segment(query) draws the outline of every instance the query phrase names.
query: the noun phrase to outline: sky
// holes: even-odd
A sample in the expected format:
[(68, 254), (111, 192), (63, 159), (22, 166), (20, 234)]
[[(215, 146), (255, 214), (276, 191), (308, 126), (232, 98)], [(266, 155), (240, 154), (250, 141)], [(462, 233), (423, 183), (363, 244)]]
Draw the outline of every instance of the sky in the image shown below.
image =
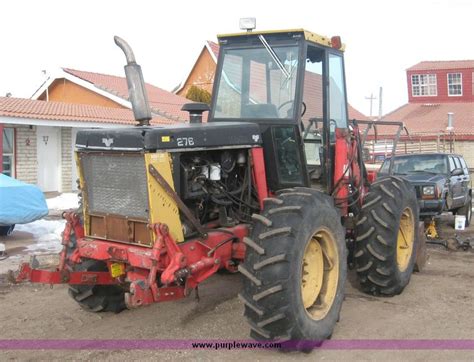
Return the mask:
[(258, 30), (301, 28), (326, 36), (340, 35), (346, 45), (345, 60), (349, 103), (366, 115), (370, 114), (370, 95), (374, 94), (373, 114), (378, 115), (379, 88), (383, 87), (383, 114), (395, 109), (407, 102), (406, 68), (424, 60), (455, 60), (474, 59), (473, 28), (474, 0), (335, 0), (327, 1), (285, 0), (259, 1), (255, 0), (219, 1), (203, 0), (181, 1), (110, 0), (52, 1), (17, 0), (3, 2), (0, 20), (0, 97), (10, 92), (15, 97), (29, 98), (45, 79), (44, 70), (51, 72), (62, 67), (123, 76), (124, 57), (113, 41), (113, 35), (119, 35), (131, 45), (147, 82), (169, 91), (180, 83), (190, 69), (206, 40), (216, 41), (216, 34), (239, 31), (239, 17), (256, 17)]

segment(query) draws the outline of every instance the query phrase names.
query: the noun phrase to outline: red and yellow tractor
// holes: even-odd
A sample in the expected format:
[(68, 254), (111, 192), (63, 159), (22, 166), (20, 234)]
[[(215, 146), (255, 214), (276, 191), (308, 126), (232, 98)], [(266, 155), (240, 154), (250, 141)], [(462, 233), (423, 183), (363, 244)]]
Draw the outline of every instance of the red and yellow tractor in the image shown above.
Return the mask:
[[(355, 267), (362, 290), (370, 294), (392, 296), (400, 293), (408, 283), (414, 267), (418, 242), (418, 208), (414, 188), (402, 178), (391, 176), (376, 180), (365, 168), (362, 155), (360, 122), (349, 121), (343, 57), (344, 46), (339, 37), (327, 38), (302, 29), (277, 31), (253, 31), (218, 36), (220, 48), (211, 105), (192, 103), (182, 107), (191, 114), (189, 123), (169, 126), (153, 126), (141, 69), (127, 43), (116, 36), (115, 42), (124, 51), (127, 61), (125, 71), (137, 126), (127, 128), (83, 130), (77, 133), (76, 155), (82, 200), (81, 210), (64, 214), (66, 220), (59, 265), (56, 270), (44, 270), (29, 264), (22, 264), (17, 279), (49, 284), (68, 283), (70, 296), (85, 309), (94, 312), (122, 310), (185, 297), (203, 281), (222, 269), (243, 274), (244, 283), (239, 298), (243, 303), (253, 339), (297, 341), (296, 348), (304, 349), (298, 341), (321, 341), (331, 336), (342, 306), (348, 264)], [(207, 122), (202, 121), (203, 112), (208, 112)]]

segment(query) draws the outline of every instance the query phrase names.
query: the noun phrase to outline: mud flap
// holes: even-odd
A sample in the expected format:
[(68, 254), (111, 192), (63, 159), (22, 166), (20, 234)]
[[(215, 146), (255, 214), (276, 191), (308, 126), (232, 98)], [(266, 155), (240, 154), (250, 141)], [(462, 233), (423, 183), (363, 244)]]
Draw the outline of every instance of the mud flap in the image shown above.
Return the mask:
[(426, 236), (424, 230), (424, 223), (423, 221), (419, 222), (418, 233), (418, 235), (419, 242), (418, 243), (418, 247), (416, 251), (416, 257), (415, 261), (414, 270), (416, 272), (420, 272), (423, 270), (426, 263), (428, 259), (428, 257), (426, 245)]

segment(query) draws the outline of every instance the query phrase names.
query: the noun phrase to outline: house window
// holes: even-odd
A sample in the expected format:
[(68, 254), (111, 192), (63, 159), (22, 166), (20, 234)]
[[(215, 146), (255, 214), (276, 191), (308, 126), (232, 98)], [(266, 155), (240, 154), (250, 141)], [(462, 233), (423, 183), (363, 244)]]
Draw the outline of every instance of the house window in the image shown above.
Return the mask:
[(448, 73), (447, 78), (448, 76), (448, 95), (451, 96), (462, 96), (462, 74), (460, 73)]
[(14, 139), (14, 128), (3, 128), (3, 159), (2, 161), (3, 169), (2, 173), (10, 177), (14, 177), (14, 152), (15, 148)]
[(437, 96), (437, 80), (435, 74), (420, 74), (418, 75), (412, 75), (412, 96)]

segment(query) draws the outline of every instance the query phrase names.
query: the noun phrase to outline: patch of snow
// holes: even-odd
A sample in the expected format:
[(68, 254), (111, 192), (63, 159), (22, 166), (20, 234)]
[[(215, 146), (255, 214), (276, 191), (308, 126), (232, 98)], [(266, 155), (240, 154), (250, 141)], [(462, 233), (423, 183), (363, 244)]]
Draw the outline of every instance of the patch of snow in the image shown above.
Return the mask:
[(75, 209), (79, 207), (79, 199), (78, 194), (74, 193), (64, 193), (54, 198), (46, 199), (48, 209), (53, 210), (62, 210)]
[(15, 230), (26, 232), (33, 234), (35, 242), (27, 247), (25, 251), (29, 254), (54, 253), (60, 252), (62, 247), (61, 242), (62, 238), (61, 235), (64, 230), (66, 222), (65, 220), (46, 220), (42, 219), (30, 223), (16, 226)]

